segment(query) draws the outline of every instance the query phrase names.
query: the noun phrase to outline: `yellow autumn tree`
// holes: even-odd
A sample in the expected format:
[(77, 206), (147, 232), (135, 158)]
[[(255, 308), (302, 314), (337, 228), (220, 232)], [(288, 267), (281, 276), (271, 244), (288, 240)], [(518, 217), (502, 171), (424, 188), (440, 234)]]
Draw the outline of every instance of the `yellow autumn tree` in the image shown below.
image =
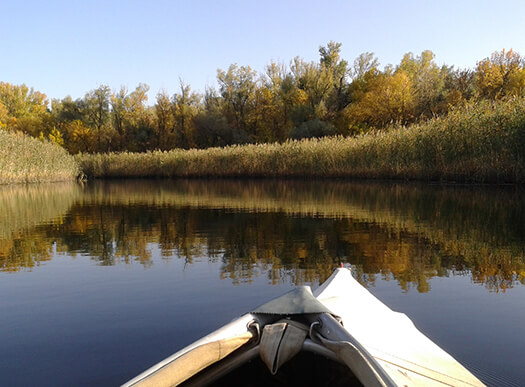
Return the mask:
[(53, 127), (53, 128), (49, 134), (48, 137), (50, 141), (63, 147), (64, 145), (64, 140), (61, 132), (55, 127)]
[(46, 95), (29, 87), (24, 84), (20, 85), (15, 85), (5, 82), (0, 82), (0, 119), (3, 125), (10, 129), (19, 130), (37, 137), (42, 130), (46, 127), (49, 120), (49, 113), (47, 109), (49, 102)]
[(1, 101), (0, 104), (0, 129), (4, 129), (7, 128), (7, 124), (9, 117), (7, 109), (2, 103)]
[(278, 140), (279, 126), (282, 121), (281, 115), (282, 116), (280, 107), (278, 102), (277, 93), (271, 88), (267, 86), (263, 86), (256, 89), (255, 94), (255, 98), (254, 109), (251, 115), (255, 128), (255, 137), (257, 142), (274, 142)]
[(478, 62), (477, 66), (476, 83), (478, 94), (481, 98), (498, 99), (507, 96), (518, 96), (525, 95), (525, 60), (517, 53), (512, 50), (506, 51), (504, 48), (502, 51), (494, 52), (490, 57)]
[(74, 120), (63, 125), (62, 128), (64, 134), (66, 138), (65, 145), (66, 148), (70, 153), (75, 154), (81, 152), (92, 152), (95, 148), (97, 139), (94, 131), (87, 125), (80, 120)]
[(397, 71), (393, 74), (385, 73), (379, 73), (375, 70), (374, 74), (368, 74), (368, 80), (367, 91), (362, 95), (361, 99), (350, 105), (347, 112), (351, 117), (353, 121), (360, 122), (378, 128), (383, 128), (390, 124), (395, 122), (405, 124), (411, 121), (414, 117), (415, 101), (412, 83), (405, 71)]

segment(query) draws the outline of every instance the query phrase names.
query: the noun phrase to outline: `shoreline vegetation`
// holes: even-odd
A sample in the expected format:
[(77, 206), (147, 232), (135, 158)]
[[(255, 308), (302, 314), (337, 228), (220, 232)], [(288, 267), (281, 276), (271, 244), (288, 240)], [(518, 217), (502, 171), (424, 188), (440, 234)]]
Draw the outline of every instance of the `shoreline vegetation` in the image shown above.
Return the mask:
[(161, 151), (138, 153), (127, 152), (96, 154), (80, 154), (76, 156), (82, 170), (88, 177), (101, 178), (126, 177), (334, 177), (447, 181), (474, 183), (525, 183), (525, 98), (514, 98), (497, 103), (485, 101), (453, 110), (447, 115), (406, 127), (400, 125), (385, 131), (379, 131), (354, 137), (341, 136), (287, 141), (283, 143), (237, 145), (219, 148)]
[(169, 95), (167, 91), (160, 91), (152, 105), (148, 104), (149, 86), (141, 83), (132, 92), (123, 86), (117, 91), (104, 84), (75, 100), (70, 97), (49, 100), (46, 95), (27, 86), (0, 82), (0, 184), (66, 180), (80, 172), (95, 178), (115, 177), (331, 177), (422, 180), (483, 183), (525, 183), (524, 159), (525, 139), (525, 58), (512, 50), (501, 50), (478, 62), (475, 69), (457, 69), (451, 66), (437, 64), (431, 51), (405, 54), (399, 64), (381, 67), (374, 53), (362, 53), (351, 64), (341, 57), (341, 44), (331, 41), (325, 46), (319, 46), (319, 62), (308, 62), (297, 56), (287, 64), (272, 62), (261, 72), (233, 63), (227, 70), (217, 69), (217, 87), (207, 87), (204, 93), (195, 92), (181, 80), (179, 92)]
[(31, 183), (56, 182), (63, 181), (73, 181), (78, 175), (80, 171), (79, 167), (73, 156), (68, 153), (65, 149), (49, 141), (36, 139), (19, 132), (8, 132), (0, 129), (0, 184)]
[(440, 181), (467, 183), (508, 183), (523, 184), (525, 180), (525, 97), (496, 101), (485, 100), (454, 109), (446, 115), (408, 126), (398, 125), (385, 130), (372, 132), (352, 137), (337, 136), (286, 141), (282, 143), (245, 144), (201, 149), (138, 152), (80, 153), (74, 156), (52, 141), (32, 138), (24, 134), (0, 130), (0, 184), (46, 182), (72, 180), (82, 173), (91, 178), (135, 178), (140, 177), (163, 178), (195, 177), (291, 177), (389, 179)]

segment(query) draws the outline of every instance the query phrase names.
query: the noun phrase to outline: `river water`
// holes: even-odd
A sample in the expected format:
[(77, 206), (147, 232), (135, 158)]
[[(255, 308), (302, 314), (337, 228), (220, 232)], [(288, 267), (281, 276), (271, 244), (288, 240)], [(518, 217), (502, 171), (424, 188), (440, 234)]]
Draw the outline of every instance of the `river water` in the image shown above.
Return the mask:
[(231, 180), (126, 180), (93, 182), (86, 185), (62, 184), (0, 187), (0, 385), (25, 386), (118, 385), (191, 342), (249, 310), (301, 284), (316, 287), (341, 263), (351, 268), (355, 277), (390, 308), (407, 314), (418, 328), (490, 386), (520, 386), (525, 382), (525, 201), (522, 187), (451, 186), (333, 181)]

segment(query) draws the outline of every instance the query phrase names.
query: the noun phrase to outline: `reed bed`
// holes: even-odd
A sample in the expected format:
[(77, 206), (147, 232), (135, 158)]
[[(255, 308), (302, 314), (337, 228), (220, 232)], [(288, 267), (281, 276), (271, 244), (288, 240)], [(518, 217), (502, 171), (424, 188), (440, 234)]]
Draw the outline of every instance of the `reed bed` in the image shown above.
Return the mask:
[(57, 145), (47, 141), (42, 141), (28, 136), (21, 133), (17, 133), (0, 130), (0, 184), (49, 182), (73, 180), (77, 177), (79, 171), (79, 167), (73, 156), (69, 155), (66, 150)]
[(253, 144), (218, 148), (131, 153), (85, 154), (77, 156), (83, 172), (92, 177), (195, 177), (199, 176), (222, 177), (343, 177), (461, 181), (482, 183), (489, 182), (525, 183), (525, 98), (517, 98), (498, 103), (482, 102), (452, 111), (449, 115), (406, 127), (397, 126), (385, 131), (370, 133), (356, 137), (334, 137), (287, 142), (280, 144)]

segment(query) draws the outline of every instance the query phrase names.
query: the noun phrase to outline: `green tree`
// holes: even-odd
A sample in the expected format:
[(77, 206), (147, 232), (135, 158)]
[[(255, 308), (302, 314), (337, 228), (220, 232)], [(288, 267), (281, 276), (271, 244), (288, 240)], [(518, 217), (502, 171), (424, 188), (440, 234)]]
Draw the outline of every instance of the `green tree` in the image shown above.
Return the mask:
[(194, 139), (194, 132), (195, 132), (193, 119), (197, 114), (199, 110), (201, 97), (196, 93), (192, 92), (190, 86), (185, 84), (181, 79), (180, 82), (180, 93), (176, 93), (173, 97), (172, 102), (174, 125), (174, 132), (177, 146), (184, 148), (190, 148), (195, 146)]
[(112, 94), (110, 98), (112, 118), (113, 120), (113, 126), (116, 131), (120, 136), (124, 137), (126, 133), (126, 118), (128, 109), (127, 102), (129, 98), (126, 86), (122, 86), (118, 92)]
[(460, 105), (467, 101), (471, 100), (476, 94), (475, 73), (470, 70), (455, 70), (450, 68), (445, 78), (445, 98), (447, 105), (447, 109), (451, 107)]
[[(302, 107), (306, 104), (307, 98), (306, 93), (302, 90), (299, 89), (295, 77), (287, 71), (279, 85), (278, 96), (279, 100), (282, 106), (282, 122), (279, 128), (278, 139), (282, 141), (287, 138), (295, 123), (302, 123), (311, 117), (305, 119), (301, 118), (302, 114), (298, 114), (303, 108)], [(309, 109), (307, 109), (307, 114), (309, 114)]]
[(233, 128), (228, 122), (225, 115), (223, 114), (225, 110), (223, 97), (219, 96), (216, 89), (207, 87), (203, 97), (203, 105), (199, 112), (194, 118), (195, 132), (195, 145), (200, 148), (204, 148), (218, 146), (224, 146), (234, 144), (246, 143), (250, 140), (246, 133)]
[(174, 120), (173, 111), (169, 95), (164, 91), (157, 93), (155, 108), (155, 128), (157, 148), (163, 150), (171, 149), (172, 145), (172, 141), (171, 136), (174, 125)]
[[(308, 63), (297, 57), (292, 61), (291, 70), (295, 78), (298, 88), (305, 93), (309, 109), (308, 115), (307, 110), (302, 107), (297, 107), (304, 112), (304, 117), (303, 122), (316, 118), (323, 119), (327, 113), (326, 104), (326, 99), (333, 89), (334, 85), (332, 72), (324, 66), (320, 66), (313, 62)], [(296, 125), (301, 123), (296, 121)]]
[(248, 66), (242, 66), (240, 67), (236, 64), (232, 64), (227, 71), (221, 70), (217, 70), (217, 78), (219, 85), (219, 91), (225, 103), (225, 116), (234, 129), (243, 132), (252, 134), (249, 125), (249, 120), (252, 110), (255, 98), (256, 84), (256, 79), (257, 73)]
[(235, 134), (237, 133), (228, 123), (225, 117), (217, 111), (204, 110), (197, 114), (194, 119), (195, 130), (194, 137), (195, 146), (199, 148), (204, 148), (220, 146), (225, 146), (237, 143), (242, 143), (247, 140), (244, 138), (240, 138)]
[(253, 113), (255, 129), (255, 140), (258, 142), (269, 142), (282, 141), (287, 137), (288, 121), (288, 110), (282, 92), (283, 81), (287, 76), (287, 71), (285, 65), (272, 62), (266, 66), (265, 73), (261, 76), (256, 88), (255, 95), (254, 111)]
[(332, 124), (322, 121), (318, 119), (314, 119), (303, 123), (300, 126), (293, 129), (290, 135), (290, 137), (294, 139), (298, 139), (318, 137), (328, 136), (336, 134), (336, 129)]
[(445, 94), (445, 80), (449, 69), (445, 67), (439, 67), (434, 61), (435, 55), (431, 51), (427, 50), (416, 57), (411, 53), (406, 53), (396, 71), (403, 71), (410, 78), (413, 87), (415, 107), (415, 116), (428, 118), (446, 111)]
[(154, 114), (154, 108), (149, 108), (146, 104), (148, 100), (147, 92), (149, 91), (149, 86), (140, 82), (135, 89), (125, 100), (125, 108), (126, 142), (129, 150), (138, 151), (145, 151), (149, 149), (153, 149), (155, 145)]
[(379, 66), (379, 61), (372, 52), (366, 52), (359, 55), (354, 61), (353, 68), (351, 69), (351, 73), (354, 80), (363, 80), (366, 74), (373, 70), (378, 70)]
[(63, 99), (53, 99), (51, 104), (52, 108), (51, 112), (54, 124), (63, 136), (64, 146), (70, 153), (75, 154), (81, 152), (92, 152), (97, 149), (97, 145), (95, 135), (95, 131), (90, 128), (86, 121), (85, 112), (85, 103), (83, 99), (73, 100), (69, 95)]
[(331, 41), (326, 46), (322, 46), (319, 48), (320, 58), (320, 66), (325, 69), (331, 74), (332, 84), (331, 93), (328, 95), (326, 104), (332, 121), (336, 120), (339, 113), (350, 103), (349, 92), (349, 85), (348, 81), (350, 74), (350, 69), (347, 61), (341, 59), (340, 54), (342, 44)]
[(83, 120), (83, 114), (84, 104), (81, 99), (73, 100), (70, 95), (61, 100), (59, 99), (53, 99), (51, 103), (51, 109), (53, 118), (56, 123), (60, 124), (70, 122), (77, 120)]
[(109, 137), (107, 134), (108, 125), (110, 118), (110, 103), (111, 91), (109, 87), (105, 85), (102, 85), (97, 88), (90, 91), (84, 96), (84, 112), (87, 122), (94, 130), (96, 134), (97, 144), (97, 151), (109, 151), (109, 144), (103, 139), (108, 141)]

